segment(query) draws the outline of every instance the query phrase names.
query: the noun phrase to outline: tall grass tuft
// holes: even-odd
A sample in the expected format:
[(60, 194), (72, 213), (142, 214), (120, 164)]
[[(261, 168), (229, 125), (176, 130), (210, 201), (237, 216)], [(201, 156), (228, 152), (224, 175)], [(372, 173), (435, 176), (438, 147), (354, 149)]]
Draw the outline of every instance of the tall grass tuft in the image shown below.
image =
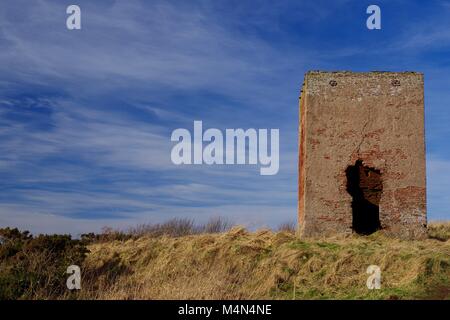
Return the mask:
[(281, 224), (278, 226), (277, 231), (282, 232), (286, 232), (294, 234), (296, 233), (296, 223), (293, 221), (288, 221), (290, 222), (285, 222)]

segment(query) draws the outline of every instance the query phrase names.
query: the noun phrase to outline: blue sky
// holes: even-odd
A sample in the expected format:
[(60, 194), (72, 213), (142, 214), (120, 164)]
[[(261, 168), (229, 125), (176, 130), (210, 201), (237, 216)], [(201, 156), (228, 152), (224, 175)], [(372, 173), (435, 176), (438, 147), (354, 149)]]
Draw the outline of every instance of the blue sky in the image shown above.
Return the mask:
[[(200, 222), (219, 215), (251, 227), (272, 226), (296, 219), (298, 97), (304, 74), (307, 70), (398, 71), (411, 70), (425, 73), (428, 210), (429, 220), (450, 219), (450, 111), (450, 1), (217, 1), (12, 1), (0, 0), (0, 226), (15, 226), (35, 232), (79, 233), (99, 230), (104, 226), (124, 228), (141, 223), (160, 222), (175, 217), (190, 217)], [(280, 128), (280, 172), (274, 176), (259, 176), (259, 166), (175, 166), (170, 162), (171, 132), (177, 128), (192, 128), (194, 120), (202, 120), (204, 128)], [(380, 5), (382, 15), (382, 30), (369, 31), (366, 27), (366, 7), (371, 4)], [(77, 3), (81, 8), (82, 30), (66, 30), (66, 6)]]

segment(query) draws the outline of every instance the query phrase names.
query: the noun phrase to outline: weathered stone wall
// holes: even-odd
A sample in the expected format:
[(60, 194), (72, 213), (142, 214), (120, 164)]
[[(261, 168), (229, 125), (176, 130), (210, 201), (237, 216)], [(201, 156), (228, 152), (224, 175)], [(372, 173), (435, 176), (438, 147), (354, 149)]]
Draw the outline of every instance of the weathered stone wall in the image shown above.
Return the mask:
[(423, 75), (419, 73), (370, 72), (366, 73), (340, 72), (313, 72), (306, 73), (300, 100), (299, 157), (299, 232), (302, 237), (311, 237), (334, 234), (352, 233), (352, 197), (347, 190), (347, 181), (346, 170), (360, 159), (364, 165), (380, 172), (382, 183), (382, 192), (379, 201), (379, 218), (382, 230), (390, 235), (403, 238), (420, 238), (426, 236), (426, 191), (424, 125), (424, 106)]

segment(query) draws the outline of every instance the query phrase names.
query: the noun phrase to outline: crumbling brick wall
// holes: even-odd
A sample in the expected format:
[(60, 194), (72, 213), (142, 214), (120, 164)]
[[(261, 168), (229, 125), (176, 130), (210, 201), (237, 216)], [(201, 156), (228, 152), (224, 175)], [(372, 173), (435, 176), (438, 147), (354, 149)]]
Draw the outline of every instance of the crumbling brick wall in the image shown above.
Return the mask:
[(348, 188), (348, 169), (359, 162), (367, 174), (371, 170), (381, 176), (381, 182), (377, 187), (383, 189), (375, 195), (365, 184), (369, 182), (360, 177), (361, 194), (370, 195), (373, 204), (377, 201), (380, 228), (389, 235), (404, 238), (423, 238), (426, 234), (426, 183), (425, 164), (423, 75), (415, 72), (372, 72), (364, 73), (342, 72), (312, 72), (306, 73), (300, 99), (299, 154), (299, 192), (298, 207), (300, 236), (311, 237), (355, 232), (354, 224), (355, 200)]

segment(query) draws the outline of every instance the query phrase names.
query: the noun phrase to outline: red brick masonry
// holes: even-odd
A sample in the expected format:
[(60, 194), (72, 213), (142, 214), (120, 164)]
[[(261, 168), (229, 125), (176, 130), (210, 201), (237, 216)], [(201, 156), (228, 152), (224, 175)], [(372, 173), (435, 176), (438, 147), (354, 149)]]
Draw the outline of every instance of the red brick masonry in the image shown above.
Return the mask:
[[(298, 200), (299, 232), (302, 237), (313, 237), (336, 234), (345, 234), (353, 232), (352, 195), (348, 192), (346, 170), (360, 161), (364, 167), (378, 173), (381, 178), (381, 193), (369, 195), (378, 202), (380, 228), (388, 235), (403, 238), (423, 238), (426, 234), (426, 185), (424, 127), (424, 98), (423, 75), (415, 72), (372, 72), (364, 73), (342, 72), (313, 72), (306, 73), (300, 99), (299, 154), (299, 191)], [(364, 189), (364, 180), (360, 186)]]

